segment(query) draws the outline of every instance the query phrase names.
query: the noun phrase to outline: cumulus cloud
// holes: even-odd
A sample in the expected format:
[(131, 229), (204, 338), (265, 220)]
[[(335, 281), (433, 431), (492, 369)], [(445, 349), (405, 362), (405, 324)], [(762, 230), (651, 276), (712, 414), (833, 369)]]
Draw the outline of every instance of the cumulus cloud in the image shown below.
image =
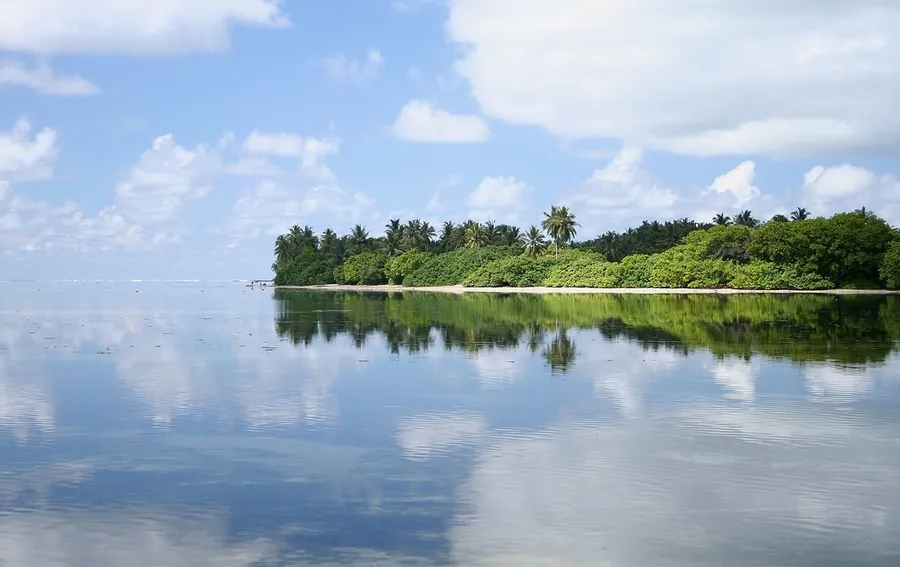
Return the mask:
[(864, 205), (893, 223), (900, 222), (900, 181), (892, 175), (880, 175), (865, 168), (846, 164), (827, 167), (820, 165), (812, 168), (803, 177), (803, 184), (799, 192), (804, 204), (815, 214), (826, 214), (838, 211), (854, 210)]
[(550, 3), (540, 0), (449, 0), (448, 38), (460, 48), (456, 67), (486, 115), (517, 124), (541, 126), (560, 136), (579, 138), (611, 138), (690, 155), (761, 154), (776, 156), (807, 156), (874, 149), (893, 150), (900, 139), (900, 118), (893, 109), (894, 93), (900, 84), (900, 45), (891, 40), (900, 22), (900, 6), (872, 0), (852, 4), (800, 2), (785, 10), (784, 3), (769, 0), (743, 4), (699, 2), (675, 3), (662, 0), (590, 3), (573, 0)]
[(385, 62), (382, 53), (376, 49), (368, 49), (364, 60), (360, 61), (350, 58), (343, 52), (333, 55), (323, 60), (322, 64), (329, 76), (338, 81), (353, 83), (361, 83), (374, 78), (380, 74)]
[(397, 138), (410, 141), (437, 143), (471, 143), (484, 142), (489, 138), (490, 132), (487, 125), (478, 115), (454, 114), (436, 107), (432, 103), (422, 100), (412, 100), (401, 109), (392, 127), (392, 132)]
[(752, 161), (744, 161), (728, 172), (717, 177), (709, 187), (709, 190), (719, 194), (728, 192), (733, 195), (737, 206), (741, 206), (752, 200), (760, 194), (759, 190), (754, 184), (756, 176), (756, 164)]
[(506, 222), (514, 222), (519, 211), (524, 208), (527, 185), (523, 182), (513, 177), (493, 177), (489, 176), (483, 178), (475, 189), (468, 195), (467, 204), (470, 208), (469, 217), (473, 219), (482, 220), (500, 219)]
[(156, 138), (153, 142), (151, 148), (144, 152), (130, 169), (126, 178), (116, 186), (116, 205), (127, 216), (142, 222), (152, 223), (172, 220), (186, 201), (201, 198), (210, 191), (212, 179), (219, 170), (221, 162), (217, 153), (202, 145), (190, 150), (176, 143), (173, 135), (168, 134)]
[(91, 0), (79, 2), (64, 0), (35, 0), (24, 3), (13, 0), (0, 0), (0, 11), (4, 16), (0, 21), (0, 49), (48, 54), (97, 54), (116, 53), (138, 55), (155, 55), (194, 52), (216, 52), (228, 48), (231, 28), (236, 24), (268, 27), (284, 27), (290, 24), (279, 0), (187, 0), (183, 2), (161, 3), (150, 0)]
[(324, 157), (337, 153), (340, 148), (340, 140), (333, 138), (319, 138), (309, 137), (305, 138), (299, 135), (285, 132), (269, 133), (253, 131), (245, 140), (242, 145), (243, 152), (250, 154), (300, 158), (302, 167), (309, 168), (316, 166)]
[(6, 85), (30, 88), (42, 94), (63, 95), (84, 95), (97, 94), (99, 90), (97, 86), (79, 75), (58, 75), (45, 62), (30, 68), (15, 60), (1, 60), (0, 65), (0, 86)]
[(11, 130), (0, 131), (0, 180), (11, 182), (44, 179), (52, 176), (52, 164), (58, 154), (57, 135), (56, 131), (50, 128), (43, 128), (39, 132), (32, 134), (32, 126), (26, 119), (21, 118), (16, 121)]
[(591, 177), (571, 192), (569, 199), (587, 219), (587, 229), (601, 221), (606, 225), (610, 224), (621, 227), (648, 218), (673, 218), (678, 213), (683, 200), (673, 189), (653, 179), (650, 173), (642, 169), (643, 151), (639, 148), (626, 146), (603, 167), (594, 171)]

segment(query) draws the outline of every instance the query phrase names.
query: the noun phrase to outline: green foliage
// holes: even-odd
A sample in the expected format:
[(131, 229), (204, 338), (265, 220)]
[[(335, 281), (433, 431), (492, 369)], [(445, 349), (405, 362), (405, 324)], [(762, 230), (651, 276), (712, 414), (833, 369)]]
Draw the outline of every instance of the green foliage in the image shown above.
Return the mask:
[(879, 272), (881, 278), (889, 289), (900, 289), (900, 240), (895, 240), (891, 242), (888, 250), (885, 254), (881, 264)]
[(426, 263), (429, 259), (433, 257), (433, 254), (414, 249), (388, 259), (384, 267), (385, 274), (389, 284), (401, 284), (405, 278)]
[(736, 267), (729, 286), (735, 289), (787, 290), (809, 290), (834, 288), (833, 283), (815, 273), (796, 266), (782, 266), (769, 262), (754, 260), (748, 264)]
[(333, 268), (322, 256), (310, 248), (305, 248), (299, 255), (282, 266), (276, 273), (274, 280), (275, 285), (314, 285), (334, 283)]
[(607, 232), (594, 239), (576, 245), (577, 247), (600, 253), (610, 262), (620, 261), (629, 256), (637, 254), (651, 254), (664, 252), (680, 243), (685, 236), (697, 230), (710, 227), (709, 225), (700, 223), (684, 218), (663, 223), (645, 221), (639, 226), (620, 233), (612, 231)]
[(495, 247), (481, 247), (477, 248), (463, 248), (447, 253), (434, 256), (428, 260), (420, 267), (404, 278), (403, 286), (421, 287), (444, 286), (461, 284), (466, 277), (481, 266), (504, 257), (510, 256), (512, 252), (509, 248)]
[(523, 287), (540, 286), (556, 261), (551, 257), (543, 256), (536, 257), (524, 255), (517, 255), (492, 261), (478, 268), (463, 280), (463, 285), (469, 287)]
[(618, 286), (625, 288), (637, 288), (650, 287), (653, 273), (656, 263), (659, 258), (658, 254), (651, 255), (645, 254), (636, 254), (623, 258), (619, 265), (619, 279)]
[(619, 286), (620, 264), (607, 262), (600, 254), (573, 251), (569, 253), (553, 266), (542, 284), (549, 287), (576, 287), (599, 288), (610, 288)]
[(350, 256), (345, 262), (334, 270), (335, 279), (339, 284), (354, 285), (377, 285), (386, 283), (385, 269), (384, 269), (387, 257), (383, 254), (370, 252)]
[(727, 286), (733, 276), (736, 265), (733, 261), (717, 259), (700, 259), (689, 247), (680, 246), (655, 256), (650, 279), (650, 287), (669, 288), (722, 288)]
[(867, 214), (855, 212), (837, 214), (830, 218), (819, 218), (782, 223), (768, 223), (757, 230), (750, 247), (751, 256), (760, 260), (780, 264), (802, 266), (804, 270), (813, 271), (841, 287), (854, 286), (874, 286), (879, 284), (879, 266), (893, 238), (893, 231), (883, 219)]
[(697, 259), (714, 259), (731, 260), (745, 264), (750, 258), (747, 248), (750, 244), (752, 235), (751, 229), (745, 225), (733, 224), (735, 225), (717, 225), (705, 230), (694, 231), (684, 238), (683, 244), (675, 248), (682, 248), (693, 257)]

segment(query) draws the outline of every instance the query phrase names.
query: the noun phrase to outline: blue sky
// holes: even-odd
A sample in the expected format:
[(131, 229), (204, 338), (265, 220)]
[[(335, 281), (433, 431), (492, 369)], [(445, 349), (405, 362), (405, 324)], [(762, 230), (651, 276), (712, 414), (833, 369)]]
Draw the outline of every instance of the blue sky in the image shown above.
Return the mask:
[(570, 204), (582, 225), (580, 237), (626, 227), (644, 219), (699, 218), (748, 208), (762, 219), (803, 206), (820, 215), (865, 206), (900, 224), (897, 148), (900, 121), (893, 104), (900, 89), (900, 6), (878, 0), (830, 2), (607, 0), (585, 3), (579, 0), (358, 0), (183, 0), (172, 3), (146, 0), (0, 0), (0, 237), (0, 278), (255, 278), (268, 276), (273, 237), (292, 224), (347, 230), (357, 221), (378, 234), (389, 218), (478, 219), (532, 225), (551, 204)]

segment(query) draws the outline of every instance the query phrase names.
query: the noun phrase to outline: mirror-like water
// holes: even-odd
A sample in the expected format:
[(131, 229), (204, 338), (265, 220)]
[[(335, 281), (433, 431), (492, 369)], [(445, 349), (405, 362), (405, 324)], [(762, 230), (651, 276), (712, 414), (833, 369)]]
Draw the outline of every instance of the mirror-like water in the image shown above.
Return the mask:
[(702, 566), (900, 566), (900, 298), (890, 297), (519, 296), (408, 294), (394, 296), (260, 291), (229, 284), (6, 284), (0, 289), (0, 564), (5, 567), (371, 565), (698, 567)]

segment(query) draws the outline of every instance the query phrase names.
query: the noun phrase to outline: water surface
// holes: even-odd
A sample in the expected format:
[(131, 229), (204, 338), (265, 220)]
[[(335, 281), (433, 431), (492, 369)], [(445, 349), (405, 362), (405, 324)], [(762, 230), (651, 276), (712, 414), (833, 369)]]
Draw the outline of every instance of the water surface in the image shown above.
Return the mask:
[(521, 296), (377, 295), (259, 291), (232, 284), (4, 284), (0, 291), (0, 563), (11, 567), (349, 565), (568, 566), (900, 566), (900, 302), (894, 297)]

